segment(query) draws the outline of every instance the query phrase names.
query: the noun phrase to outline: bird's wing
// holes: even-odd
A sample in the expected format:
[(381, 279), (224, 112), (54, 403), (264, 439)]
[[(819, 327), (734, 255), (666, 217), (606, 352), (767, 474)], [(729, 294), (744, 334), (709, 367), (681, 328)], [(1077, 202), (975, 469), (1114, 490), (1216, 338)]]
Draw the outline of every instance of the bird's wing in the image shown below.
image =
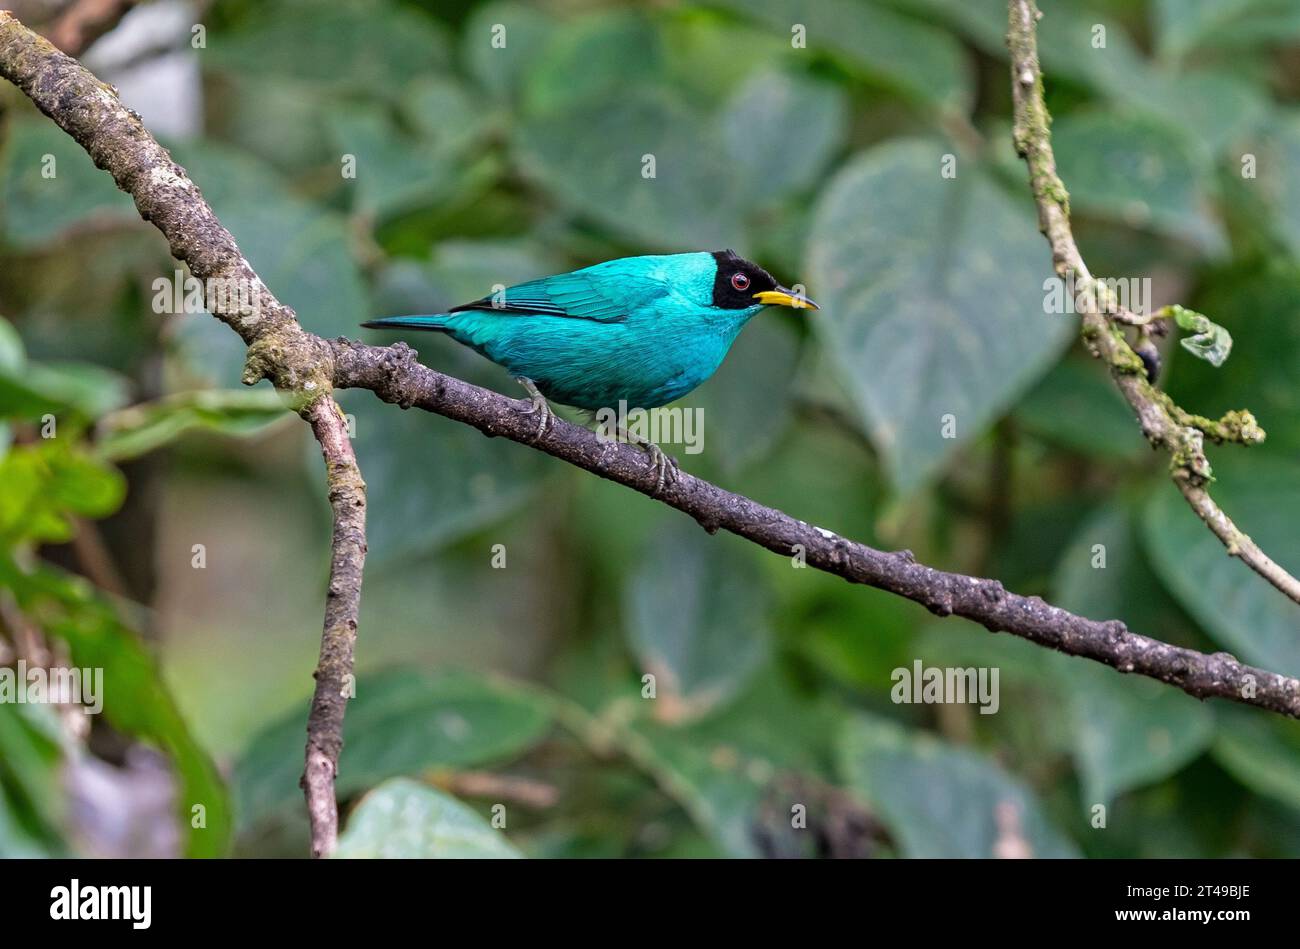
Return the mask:
[(452, 308), (449, 313), (471, 310), (577, 318), (607, 323), (625, 321), (630, 313), (647, 306), (668, 293), (668, 288), (662, 281), (644, 276), (625, 274), (598, 274), (585, 271), (546, 277), (508, 288), (498, 297), (490, 296)]

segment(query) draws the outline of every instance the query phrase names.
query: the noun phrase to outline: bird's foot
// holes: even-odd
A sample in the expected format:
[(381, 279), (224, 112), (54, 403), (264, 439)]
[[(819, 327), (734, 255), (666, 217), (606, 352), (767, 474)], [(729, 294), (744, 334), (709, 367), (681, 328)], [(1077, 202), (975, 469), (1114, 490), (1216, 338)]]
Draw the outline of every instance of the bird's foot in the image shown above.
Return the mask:
[(666, 484), (676, 483), (680, 473), (679, 465), (675, 458), (667, 454), (657, 445), (652, 442), (647, 442), (643, 447), (649, 455), (656, 474), (656, 484), (655, 493), (658, 494)]
[(680, 473), (679, 463), (672, 457), (666, 454), (657, 444), (633, 434), (623, 427), (619, 427), (618, 433), (621, 438), (645, 451), (649, 458), (656, 476), (655, 494), (659, 493), (665, 485), (676, 481)]
[(537, 413), (539, 417), (539, 424), (533, 440), (539, 440), (545, 433), (555, 415), (548, 402), (532, 381), (525, 377), (516, 377), (516, 381), (526, 390), (530, 397), (532, 404), (530, 408), (525, 410), (525, 414), (532, 414)]

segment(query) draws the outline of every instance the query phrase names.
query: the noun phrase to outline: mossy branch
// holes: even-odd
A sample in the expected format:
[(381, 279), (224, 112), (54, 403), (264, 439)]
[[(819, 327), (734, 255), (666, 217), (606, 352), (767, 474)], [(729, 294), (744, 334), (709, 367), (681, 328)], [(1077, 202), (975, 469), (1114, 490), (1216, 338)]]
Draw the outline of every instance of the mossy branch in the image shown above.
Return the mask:
[(1228, 550), (1290, 599), (1300, 605), (1300, 581), (1272, 559), (1220, 509), (1207, 490), (1213, 472), (1204, 452), (1204, 440), (1252, 445), (1263, 441), (1266, 435), (1249, 410), (1230, 411), (1217, 421), (1185, 411), (1147, 378), (1145, 362), (1128, 342), (1125, 326), (1143, 326), (1153, 319), (1175, 318), (1183, 326), (1185, 316), (1210, 322), (1192, 311), (1172, 306), (1146, 319), (1120, 306), (1107, 285), (1091, 276), (1072, 234), (1068, 192), (1056, 169), (1050, 130), (1051, 119), (1044, 102), (1042, 73), (1037, 54), (1037, 23), (1042, 15), (1033, 0), (1010, 0), (1008, 40), (1014, 110), (1013, 139), (1017, 151), (1026, 163), (1041, 230), (1049, 243), (1056, 275), (1075, 288), (1080, 302), (1081, 334), (1090, 351), (1107, 364), (1118, 387), (1135, 412), (1143, 433), (1152, 447), (1164, 449), (1170, 454), (1170, 475), (1190, 506)]
[[(168, 240), (172, 254), (208, 287), (208, 311), (234, 329), (249, 347), (243, 382), (251, 385), (266, 377), (290, 397), (294, 409), (310, 424), (324, 454), (334, 524), (330, 580), (302, 782), (311, 822), (313, 855), (327, 855), (336, 845), (338, 818), (334, 787), (346, 699), (351, 690), (352, 662), (365, 550), (365, 490), (344, 419), (333, 397), (331, 348), (325, 341), (302, 330), (294, 313), (268, 290), (194, 184), (144, 126), (139, 116), (122, 105), (113, 89), (5, 11), (0, 11), (0, 74), (21, 89), (48, 116), (84, 148), (97, 166), (109, 172), (120, 189), (132, 197), (142, 218), (154, 224)], [(238, 293), (211, 292), (216, 288), (240, 288)]]
[[(1300, 719), (1300, 680), (1242, 664), (1228, 653), (1205, 654), (1133, 633), (1119, 620), (1096, 621), (1006, 590), (999, 581), (946, 572), (916, 562), (909, 551), (881, 552), (684, 473), (661, 489), (655, 467), (639, 448), (602, 439), (587, 429), (557, 419), (539, 439), (530, 401), (512, 399), (422, 366), (409, 346), (372, 347), (344, 339), (326, 340), (302, 330), (294, 314), (265, 287), (193, 183), (109, 87), (7, 13), (0, 10), (0, 75), (14, 83), (92, 156), (134, 200), (143, 218), (161, 230), (176, 257), (207, 285), (213, 277), (236, 279), (250, 291), (235, 298), (208, 297), (209, 312), (236, 331), (249, 347), (244, 382), (268, 379), (288, 393), (321, 445), (334, 521), (330, 578), (316, 688), (309, 720), (304, 785), (316, 855), (327, 855), (335, 845), (338, 822), (334, 786), (352, 665), (365, 552), (365, 489), (341, 413), (331, 394), (335, 388), (365, 388), (401, 408), (418, 407), (474, 427), (488, 436), (507, 438), (647, 495), (692, 517), (711, 533), (723, 529), (783, 556), (800, 555), (810, 567), (910, 599), (939, 616), (957, 615), (1058, 651), (1168, 683), (1198, 698), (1219, 697)], [(1068, 202), (1053, 169), (1049, 152), (1035, 154), (1045, 190), (1063, 217)], [(1105, 320), (1088, 324), (1109, 334)], [(1136, 368), (1124, 377), (1140, 378)]]

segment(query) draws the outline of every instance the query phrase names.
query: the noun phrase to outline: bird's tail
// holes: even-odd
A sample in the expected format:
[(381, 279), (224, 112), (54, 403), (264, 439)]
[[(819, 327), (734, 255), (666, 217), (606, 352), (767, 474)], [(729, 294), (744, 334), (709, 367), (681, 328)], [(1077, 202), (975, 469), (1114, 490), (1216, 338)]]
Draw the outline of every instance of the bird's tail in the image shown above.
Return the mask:
[(438, 314), (387, 317), (368, 321), (361, 324), (365, 328), (388, 329), (409, 329), (423, 331), (432, 331), (451, 332), (451, 327), (445, 322), (454, 315), (445, 313)]

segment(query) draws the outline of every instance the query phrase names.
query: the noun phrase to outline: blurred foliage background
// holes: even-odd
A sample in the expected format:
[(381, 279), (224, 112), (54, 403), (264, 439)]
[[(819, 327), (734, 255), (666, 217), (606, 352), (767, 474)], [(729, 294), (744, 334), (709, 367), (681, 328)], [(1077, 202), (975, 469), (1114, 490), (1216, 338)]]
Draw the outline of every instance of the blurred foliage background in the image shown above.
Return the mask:
[[(506, 284), (627, 254), (734, 247), (820, 302), (820, 314), (766, 313), (749, 325), (718, 375), (684, 403), (705, 408), (704, 453), (678, 456), (689, 471), (872, 545), (898, 549), (1160, 638), (1300, 676), (1298, 610), (1225, 552), (1182, 502), (1101, 368), (1080, 350), (1073, 317), (1043, 312), (1050, 262), (1010, 140), (1002, 0), (721, 0), (707, 3), (169, 2), (143, 4), (83, 57), (174, 151), (269, 286), (313, 333), (355, 336), (370, 316), (437, 310)], [(806, 569), (727, 536), (710, 537), (673, 510), (518, 446), (357, 392), (341, 394), (369, 491), (370, 553), (339, 789), (346, 807), (343, 853), (565, 856), (1011, 855), (1300, 856), (1300, 727), (1034, 647)], [(67, 709), (0, 704), (0, 854), (305, 855), (306, 827), (298, 778), (328, 563), (328, 514), (317, 447), (269, 389), (240, 390), (241, 343), (208, 315), (157, 315), (153, 282), (177, 270), (164, 243), (71, 141), (7, 85), (0, 94), (0, 662), (40, 656), (105, 667), (106, 713), (88, 726)], [(1247, 406), (1270, 434), (1265, 446), (1213, 452), (1220, 502), (1284, 566), (1300, 567), (1300, 7), (1278, 0), (1050, 0), (1039, 31), (1058, 158), (1092, 272), (1152, 279), (1154, 305), (1183, 302), (1228, 327), (1237, 348), (1217, 371), (1166, 341), (1164, 384), (1187, 409), (1209, 415)], [(914, 663), (1000, 669), (1000, 709), (891, 703), (891, 671)], [(444, 338), (412, 338), (427, 365), (517, 395), (504, 373)], [(957, 439), (939, 437), (944, 414), (956, 417)], [(641, 178), (642, 155), (656, 156), (657, 178)]]

